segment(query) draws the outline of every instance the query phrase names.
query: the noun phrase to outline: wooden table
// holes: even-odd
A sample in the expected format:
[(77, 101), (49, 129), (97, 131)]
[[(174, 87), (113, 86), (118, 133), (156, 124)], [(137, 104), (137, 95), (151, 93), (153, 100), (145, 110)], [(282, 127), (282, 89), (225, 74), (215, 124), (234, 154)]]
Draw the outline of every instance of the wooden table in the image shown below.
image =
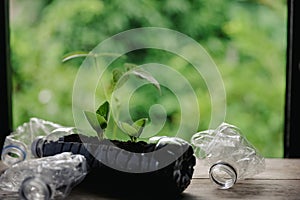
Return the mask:
[(192, 183), (189, 187), (185, 192), (189, 196), (193, 199), (262, 199), (266, 200), (281, 199), (293, 200), (300, 199), (300, 159), (266, 159), (266, 170), (262, 173), (261, 173), (250, 179), (238, 181), (234, 187), (230, 189), (226, 190), (221, 190), (217, 189), (211, 184), (207, 174), (207, 168), (202, 165), (198, 162), (197, 165)]
[[(206, 200), (213, 199), (211, 200), (226, 199), (256, 199), (271, 200), (278, 199), (295, 200), (300, 199), (300, 159), (266, 159), (266, 170), (263, 172), (250, 179), (244, 180), (239, 180), (233, 188), (226, 190), (222, 190), (218, 189), (212, 184), (208, 178), (208, 168), (204, 166), (202, 162), (198, 160), (196, 165), (193, 179), (190, 185), (178, 199), (187, 200)], [(92, 200), (115, 199), (115, 198), (97, 196), (96, 194), (86, 193), (77, 188), (75, 188), (67, 199), (74, 200), (83, 200), (88, 199)]]
[[(187, 200), (192, 200), (201, 199), (205, 200), (214, 199), (258, 199), (271, 200), (278, 199), (295, 200), (300, 199), (300, 159), (266, 159), (266, 168), (265, 172), (261, 173), (250, 179), (244, 180), (239, 180), (233, 188), (226, 190), (222, 190), (218, 189), (212, 184), (208, 178), (208, 168), (203, 165), (201, 161), (197, 161), (197, 165), (196, 165), (193, 179), (190, 185), (178, 199)], [(105, 197), (98, 194), (91, 193), (83, 190), (79, 187), (75, 187), (67, 198), (69, 200), (93, 200), (114, 199), (118, 199), (113, 197), (105, 196)]]

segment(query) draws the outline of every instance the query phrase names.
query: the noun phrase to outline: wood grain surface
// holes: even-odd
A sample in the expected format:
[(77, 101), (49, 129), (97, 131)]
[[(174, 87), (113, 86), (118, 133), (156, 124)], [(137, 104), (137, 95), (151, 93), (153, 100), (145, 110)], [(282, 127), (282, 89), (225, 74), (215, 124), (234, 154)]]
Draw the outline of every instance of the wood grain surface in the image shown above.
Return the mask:
[[(233, 188), (226, 190), (222, 190), (218, 189), (212, 184), (208, 178), (208, 167), (204, 165), (202, 161), (198, 160), (196, 166), (192, 182), (182, 195), (176, 198), (169, 198), (172, 199), (193, 200), (228, 199), (256, 199), (260, 200), (264, 199), (269, 200), (300, 200), (300, 159), (266, 159), (266, 170), (250, 179), (239, 180)], [(103, 195), (84, 190), (79, 185), (73, 189), (70, 195), (65, 199), (70, 200), (84, 200), (88, 199), (90, 200), (129, 199), (122, 197), (116, 197), (113, 195)], [(130, 199), (145, 199), (146, 195), (142, 197), (130, 197)], [(6, 168), (0, 161), (0, 171)], [(128, 183), (133, 185), (133, 194), (134, 192), (134, 184), (143, 184), (141, 183), (131, 183), (128, 179)], [(101, 181), (101, 177), (99, 177), (99, 181)], [(161, 199), (158, 197), (154, 199)], [(1, 192), (0, 195), (0, 200), (1, 199)]]

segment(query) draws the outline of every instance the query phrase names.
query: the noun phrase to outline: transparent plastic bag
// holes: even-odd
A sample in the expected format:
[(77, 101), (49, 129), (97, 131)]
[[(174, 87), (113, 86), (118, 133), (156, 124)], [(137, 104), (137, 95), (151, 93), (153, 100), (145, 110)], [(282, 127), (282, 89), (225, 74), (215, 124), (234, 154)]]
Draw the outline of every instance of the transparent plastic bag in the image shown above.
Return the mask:
[(66, 197), (74, 186), (81, 182), (86, 175), (87, 174), (86, 161), (85, 157), (81, 155), (75, 155), (69, 152), (65, 152), (57, 155), (36, 159), (27, 160), (13, 165), (2, 174), (0, 178), (0, 189), (7, 192), (19, 192), (19, 198), (29, 200), (44, 200), (62, 198)]
[(31, 154), (31, 144), (37, 136), (44, 136), (50, 134), (54, 130), (62, 127), (61, 125), (57, 124), (51, 122), (36, 118), (31, 118), (29, 122), (25, 123), (17, 128), (16, 130), (6, 137), (2, 151), (1, 158), (2, 162), (7, 165), (10, 166), (14, 164), (32, 157)]
[(204, 131), (194, 134), (191, 140), (192, 144), (195, 146), (196, 156), (197, 157), (204, 160), (206, 164), (208, 164), (210, 168), (209, 175), (212, 182), (217, 184), (220, 189), (227, 189), (231, 187), (235, 184), (238, 179), (242, 179), (251, 177), (261, 172), (265, 169), (265, 163), (264, 159), (250, 143), (241, 135), (241, 131), (236, 127), (232, 125), (226, 123), (222, 123), (216, 130), (208, 130)]

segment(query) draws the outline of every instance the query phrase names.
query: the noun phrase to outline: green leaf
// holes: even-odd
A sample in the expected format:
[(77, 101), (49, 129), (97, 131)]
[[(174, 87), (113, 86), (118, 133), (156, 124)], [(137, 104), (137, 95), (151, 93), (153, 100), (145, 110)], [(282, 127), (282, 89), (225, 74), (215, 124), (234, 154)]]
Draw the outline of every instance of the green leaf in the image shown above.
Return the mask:
[(118, 69), (114, 69), (112, 73), (113, 75), (113, 83), (115, 84), (119, 81), (123, 74), (123, 72), (122, 71)]
[(102, 130), (103, 128), (103, 131), (106, 127), (107, 129), (107, 120), (102, 116), (98, 114), (96, 114), (98, 122)]
[[(103, 129), (105, 129), (107, 127), (107, 123), (105, 119), (101, 116), (98, 114), (96, 114), (92, 112), (88, 111), (84, 111), (85, 116), (92, 128), (99, 134), (103, 134)], [(104, 127), (105, 127), (105, 128), (101, 128)]]
[(137, 137), (138, 129), (135, 128), (129, 124), (125, 122), (119, 122), (121, 129), (125, 132), (130, 136), (135, 137)]
[(137, 77), (139, 78), (147, 81), (154, 85), (159, 91), (161, 93), (160, 85), (159, 83), (151, 74), (144, 70), (140, 68), (137, 68), (133, 69), (126, 73), (127, 74), (132, 74)]
[(133, 75), (137, 77), (138, 78), (145, 80), (149, 82), (156, 87), (159, 91), (161, 94), (161, 90), (159, 82), (149, 73), (141, 68), (137, 68), (135, 64), (127, 63), (124, 64), (126, 71), (126, 73), (125, 73), (118, 69), (114, 69), (112, 73), (113, 73), (113, 85), (118, 87), (119, 88), (128, 80), (130, 75)]
[(137, 65), (132, 63), (125, 63), (124, 66), (126, 71), (128, 71), (132, 70), (137, 67)]
[(134, 122), (133, 126), (138, 127), (145, 127), (146, 123), (148, 120), (148, 118), (142, 118)]
[(138, 130), (137, 134), (136, 134), (137, 136), (135, 137), (139, 137), (141, 134), (148, 120), (148, 118), (142, 118), (134, 122), (132, 126), (137, 130)]
[(135, 140), (134, 141), (140, 136), (142, 132), (144, 127), (145, 127), (146, 123), (149, 120), (146, 118), (142, 118), (136, 121), (131, 125), (125, 122), (119, 122), (120, 125), (122, 130), (128, 134), (130, 136), (131, 140)]
[[(105, 101), (104, 103), (100, 105), (96, 112), (97, 114), (104, 118), (104, 119), (107, 123), (108, 119), (110, 110), (109, 106), (110, 106), (108, 101)], [(101, 125), (101, 122), (104, 120), (100, 119), (102, 120), (98, 122), (100, 123)]]
[(125, 74), (120, 70), (118, 69), (114, 69), (113, 72), (113, 85), (117, 87), (115, 88), (120, 88), (129, 78), (129, 76)]

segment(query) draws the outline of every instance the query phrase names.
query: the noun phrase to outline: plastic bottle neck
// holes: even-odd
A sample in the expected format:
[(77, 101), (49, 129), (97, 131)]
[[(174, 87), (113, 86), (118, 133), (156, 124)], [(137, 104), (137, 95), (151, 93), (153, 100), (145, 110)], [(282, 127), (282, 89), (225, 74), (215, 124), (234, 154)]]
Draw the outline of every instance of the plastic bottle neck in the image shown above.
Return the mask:
[(20, 197), (22, 197), (22, 199), (29, 200), (49, 200), (51, 197), (51, 190), (48, 184), (45, 183), (41, 178), (37, 177), (29, 177), (23, 181), (21, 186), (20, 189)]
[(216, 184), (220, 189), (226, 189), (230, 188), (236, 183), (237, 179), (237, 173), (233, 166), (225, 162), (220, 162), (211, 166), (210, 170), (209, 171), (209, 176), (212, 182)]

